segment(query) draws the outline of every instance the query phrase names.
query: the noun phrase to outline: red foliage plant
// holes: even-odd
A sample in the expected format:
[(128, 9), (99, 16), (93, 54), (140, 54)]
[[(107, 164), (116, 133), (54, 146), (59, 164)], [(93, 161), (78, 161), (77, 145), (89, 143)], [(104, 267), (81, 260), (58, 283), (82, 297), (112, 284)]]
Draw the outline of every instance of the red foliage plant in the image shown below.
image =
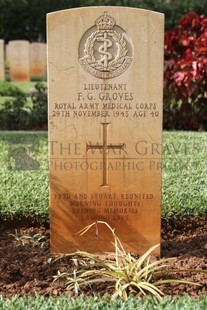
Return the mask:
[(174, 98), (174, 103), (178, 110), (178, 103), (179, 101), (180, 108), (179, 113), (176, 114), (176, 117), (182, 116), (182, 123), (186, 117), (187, 119), (184, 124), (178, 124), (179, 129), (197, 129), (206, 127), (207, 119), (207, 19), (204, 15), (199, 16), (195, 12), (191, 12), (184, 16), (183, 16), (178, 25), (174, 28), (165, 32), (165, 54), (164, 77), (164, 93), (165, 97), (164, 98), (167, 110), (169, 110), (169, 104), (172, 104), (172, 98)]

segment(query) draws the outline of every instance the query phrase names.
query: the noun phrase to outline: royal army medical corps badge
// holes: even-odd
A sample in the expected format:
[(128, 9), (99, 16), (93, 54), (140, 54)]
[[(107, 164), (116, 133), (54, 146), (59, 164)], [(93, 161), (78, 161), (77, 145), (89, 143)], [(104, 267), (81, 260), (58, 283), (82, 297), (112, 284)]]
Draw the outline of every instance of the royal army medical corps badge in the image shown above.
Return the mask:
[(95, 25), (87, 30), (82, 37), (80, 41), (79, 48), (79, 61), (84, 70), (96, 77), (102, 79), (110, 79), (120, 75), (127, 70), (131, 63), (133, 59), (133, 46), (131, 41), (124, 30), (120, 27), (116, 25), (115, 19), (108, 15), (106, 11), (95, 21)]

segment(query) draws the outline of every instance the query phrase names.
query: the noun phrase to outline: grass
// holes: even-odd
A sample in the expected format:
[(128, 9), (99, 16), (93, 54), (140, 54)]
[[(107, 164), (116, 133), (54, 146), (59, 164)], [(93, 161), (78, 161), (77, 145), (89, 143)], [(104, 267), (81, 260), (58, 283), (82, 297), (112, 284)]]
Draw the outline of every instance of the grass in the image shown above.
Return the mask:
[[(27, 216), (31, 216), (37, 218), (48, 219), (48, 168), (47, 151), (48, 153), (47, 144), (47, 133), (23, 132), (0, 132), (0, 147), (1, 151), (0, 158), (0, 181), (1, 185), (0, 192), (0, 216), (4, 217)], [(16, 149), (22, 151), (22, 147), (26, 147), (29, 153), (40, 165), (37, 170), (21, 170), (21, 160), (19, 167), (15, 167), (14, 159), (13, 155)], [(22, 164), (24, 167), (24, 162)], [(25, 155), (24, 150), (23, 153)]]
[[(49, 219), (48, 202), (48, 161), (47, 132), (1, 132), (0, 134), (0, 147), (1, 151), (0, 156), (0, 217), (5, 218), (19, 216), (31, 216), (36, 218)], [(203, 214), (207, 214), (207, 133), (189, 132), (164, 132), (163, 147), (163, 173), (162, 196), (162, 216), (166, 218), (170, 217), (175, 214), (194, 215)], [(24, 171), (16, 169), (13, 157), (8, 155), (15, 149), (25, 145), (32, 157), (41, 164), (37, 170), (28, 170)], [(34, 144), (35, 150), (31, 149)]]
[(163, 172), (162, 176), (163, 180), (162, 195), (162, 211), (164, 217), (169, 217), (175, 214), (195, 215), (200, 214), (205, 214), (207, 211), (207, 132), (200, 133), (196, 132), (164, 132), (163, 155)]
[(188, 310), (207, 310), (207, 296), (203, 295), (198, 299), (191, 298), (186, 295), (180, 298), (178, 297), (165, 297), (160, 301), (153, 297), (144, 299), (139, 298), (130, 298), (126, 301), (120, 300), (111, 300), (108, 295), (103, 297), (97, 296), (90, 296), (92, 297), (81, 296), (73, 298), (66, 296), (59, 296), (58, 298), (54, 298), (50, 297), (46, 298), (42, 296), (37, 295), (34, 297), (21, 297), (15, 296), (8, 300), (4, 300), (4, 299), (0, 297), (0, 310), (25, 310), (29, 309), (48, 310), (57, 310), (61, 309), (68, 310), (94, 310), (111, 309), (116, 310), (120, 309), (133, 310), (173, 310), (177, 309)]

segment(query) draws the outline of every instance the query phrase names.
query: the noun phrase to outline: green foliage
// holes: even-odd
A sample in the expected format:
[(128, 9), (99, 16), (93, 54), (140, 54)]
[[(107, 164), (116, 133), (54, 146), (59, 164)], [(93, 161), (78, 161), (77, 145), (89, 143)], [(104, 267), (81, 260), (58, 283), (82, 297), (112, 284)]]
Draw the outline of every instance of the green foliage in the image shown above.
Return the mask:
[(147, 9), (151, 9), (165, 14), (165, 29), (169, 29), (175, 26), (179, 21), (183, 15), (191, 11), (193, 11), (197, 13), (198, 14), (206, 14), (207, 16), (206, 0), (181, 0), (183, 1), (177, 0), (159, 0), (155, 1), (151, 0), (140, 0), (140, 2), (142, 2), (141, 6)]
[(192, 298), (187, 295), (183, 297), (171, 297), (169, 296), (164, 298), (160, 301), (153, 297), (142, 299), (138, 297), (134, 298), (130, 297), (127, 301), (119, 300), (118, 299), (114, 300), (110, 299), (109, 296), (81, 296), (74, 298), (62, 295), (57, 298), (48, 297), (46, 298), (37, 294), (35, 297), (22, 297), (14, 296), (10, 299), (6, 300), (0, 297), (0, 310), (26, 310), (30, 309), (35, 310), (58, 310), (62, 309), (67, 310), (101, 310), (105, 309), (107, 310), (111, 309), (116, 310), (120, 309), (133, 310), (173, 310), (177, 309), (188, 310), (206, 310), (207, 306), (207, 296), (205, 295), (200, 296), (198, 299)]
[[(0, 85), (0, 95), (3, 97), (1, 101), (0, 118), (0, 129), (7, 130), (28, 129), (35, 128), (39, 129), (47, 126), (47, 88), (45, 83), (41, 82), (36, 83), (33, 88), (28, 89), (28, 86), (32, 83), (21, 84), (17, 84), (17, 86), (13, 83), (6, 82), (2, 82)], [(31, 103), (28, 101), (31, 100)]]
[(26, 94), (19, 89), (19, 88), (9, 84), (10, 83), (6, 82), (1, 84), (0, 89), (0, 95), (3, 96), (12, 97), (10, 98), (5, 100), (0, 110), (0, 119), (1, 129), (16, 129), (20, 127), (26, 127), (28, 123), (28, 111), (25, 110), (25, 107), (27, 100)]
[(0, 37), (5, 39), (5, 41), (13, 40), (18, 39), (25, 39), (33, 42), (38, 41), (46, 42), (46, 14), (53, 11), (74, 7), (75, 5), (79, 6), (80, 1), (76, 0), (36, 0), (20, 0), (16, 1), (6, 0), (0, 0)]
[(7, 82), (5, 82), (4, 81), (0, 83), (0, 96), (8, 96), (15, 97), (17, 95), (21, 95), (25, 93), (18, 87), (11, 83)]
[(28, 245), (28, 244), (33, 246), (34, 247), (38, 247), (43, 248), (45, 245), (46, 237), (41, 234), (42, 233), (32, 234), (24, 234), (18, 233), (16, 229), (15, 230), (15, 234), (9, 234), (14, 238), (16, 242), (16, 246), (23, 246)]
[[(36, 82), (29, 81), (27, 82), (13, 82), (15, 81), (8, 83), (9, 84), (17, 87), (26, 94), (28, 95), (29, 93), (30, 88), (34, 88), (36, 83)], [(1, 86), (1, 82), (0, 84)]]
[[(171, 279), (159, 280), (159, 277), (164, 273), (171, 273), (163, 269), (167, 266), (163, 264), (173, 259), (171, 258), (156, 260), (152, 262), (149, 256), (155, 250), (157, 246), (154, 246), (144, 254), (138, 258), (136, 258), (129, 253), (125, 252), (121, 242), (109, 224), (101, 221), (97, 221), (84, 228), (76, 234), (82, 235), (95, 226), (97, 232), (100, 224), (106, 225), (111, 232), (114, 240), (114, 252), (112, 255), (116, 258), (113, 260), (107, 259), (102, 259), (92, 253), (78, 251), (74, 253), (69, 254), (74, 262), (76, 266), (72, 275), (66, 272), (62, 273), (59, 272), (57, 276), (53, 277), (57, 280), (61, 278), (66, 278), (67, 287), (68, 291), (73, 290), (77, 296), (82, 288), (87, 288), (94, 284), (101, 284), (105, 283), (113, 292), (112, 299), (115, 298), (120, 297), (126, 301), (130, 295), (143, 296), (150, 294), (160, 299), (163, 294), (159, 287), (164, 284), (175, 283), (179, 283), (197, 285), (199, 284), (183, 280)], [(179, 270), (176, 271), (178, 274)]]
[(46, 79), (46, 76), (31, 76), (30, 79), (32, 82), (42, 82), (46, 81), (47, 77)]
[(30, 93), (31, 99), (33, 104), (31, 112), (31, 123), (35, 125), (36, 126), (40, 127), (45, 124), (47, 124), (47, 88), (45, 84), (40, 82), (39, 82), (35, 84), (35, 88), (31, 90), (30, 89)]

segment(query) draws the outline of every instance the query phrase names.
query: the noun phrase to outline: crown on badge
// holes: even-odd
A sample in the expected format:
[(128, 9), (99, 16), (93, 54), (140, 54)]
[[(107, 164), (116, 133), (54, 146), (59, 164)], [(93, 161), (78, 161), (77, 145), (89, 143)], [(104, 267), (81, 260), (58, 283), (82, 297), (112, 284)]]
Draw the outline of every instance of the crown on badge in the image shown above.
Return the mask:
[(115, 21), (111, 16), (107, 15), (107, 12), (103, 12), (105, 13), (99, 17), (95, 22), (95, 25), (96, 23), (98, 29), (101, 30), (112, 30), (115, 24)]

